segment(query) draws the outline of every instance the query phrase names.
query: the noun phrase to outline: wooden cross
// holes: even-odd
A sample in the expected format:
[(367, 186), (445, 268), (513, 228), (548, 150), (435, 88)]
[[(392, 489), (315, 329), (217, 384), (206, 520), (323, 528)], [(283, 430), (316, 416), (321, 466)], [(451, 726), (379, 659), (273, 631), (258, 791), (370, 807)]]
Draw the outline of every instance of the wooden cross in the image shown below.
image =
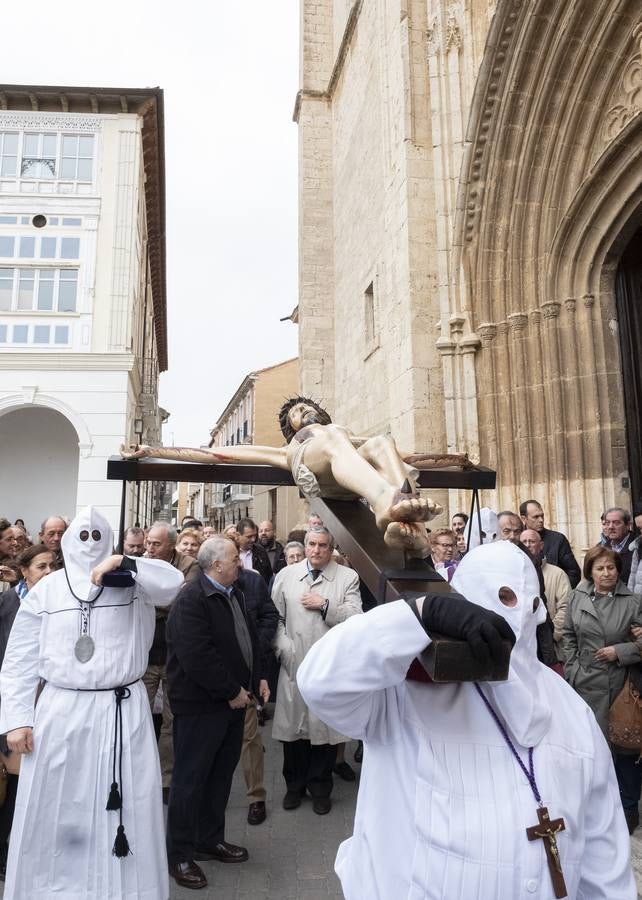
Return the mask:
[(541, 838), (544, 842), (544, 847), (556, 898), (563, 898), (568, 896), (562, 870), (556, 835), (565, 829), (564, 819), (560, 818), (551, 821), (546, 807), (540, 805), (538, 811), (539, 824), (525, 829), (530, 842)]

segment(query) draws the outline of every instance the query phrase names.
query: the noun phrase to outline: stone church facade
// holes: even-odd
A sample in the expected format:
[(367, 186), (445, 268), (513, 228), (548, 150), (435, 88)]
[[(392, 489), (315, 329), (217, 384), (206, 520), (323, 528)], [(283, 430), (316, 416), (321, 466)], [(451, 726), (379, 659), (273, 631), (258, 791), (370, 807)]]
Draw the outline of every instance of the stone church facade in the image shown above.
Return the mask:
[[(536, 496), (545, 508), (548, 522), (571, 535), (578, 553), (598, 540), (601, 510), (616, 503), (628, 507), (642, 499), (640, 346), (642, 342), (642, 14), (637, 0), (302, 0), (301, 82), (295, 108), (300, 150), (300, 356), (303, 393), (324, 401), (339, 422), (349, 423), (357, 433), (391, 430), (403, 449), (462, 451), (498, 471), (498, 490), (484, 499), (496, 508), (514, 508), (520, 500)], [(464, 499), (450, 496), (451, 513)]]

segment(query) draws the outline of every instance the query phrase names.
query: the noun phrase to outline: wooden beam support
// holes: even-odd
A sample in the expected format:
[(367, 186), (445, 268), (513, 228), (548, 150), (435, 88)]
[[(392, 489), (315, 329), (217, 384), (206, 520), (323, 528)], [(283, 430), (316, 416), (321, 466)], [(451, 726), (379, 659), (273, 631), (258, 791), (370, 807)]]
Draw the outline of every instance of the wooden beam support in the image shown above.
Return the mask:
[[(292, 476), (288, 471), (272, 466), (259, 466), (239, 464), (216, 464), (185, 462), (175, 462), (157, 459), (126, 460), (119, 456), (112, 456), (108, 461), (107, 480), (148, 481), (160, 480), (169, 481), (186, 481), (198, 483), (251, 483), (263, 485), (295, 485)], [(494, 489), (497, 473), (484, 467), (476, 467), (465, 470), (453, 468), (425, 469), (419, 471), (418, 485), (422, 488), (475, 490)]]

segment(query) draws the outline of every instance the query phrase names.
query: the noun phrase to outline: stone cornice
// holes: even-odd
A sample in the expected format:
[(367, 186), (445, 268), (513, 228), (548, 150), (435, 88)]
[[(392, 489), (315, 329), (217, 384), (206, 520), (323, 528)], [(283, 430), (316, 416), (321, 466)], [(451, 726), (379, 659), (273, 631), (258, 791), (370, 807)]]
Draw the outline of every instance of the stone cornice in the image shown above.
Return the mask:
[(0, 370), (42, 370), (95, 371), (99, 370), (120, 371), (129, 371), (133, 368), (135, 359), (134, 355), (130, 353), (103, 354), (99, 353), (67, 353), (61, 354), (29, 351), (16, 353), (6, 352), (0, 354)]

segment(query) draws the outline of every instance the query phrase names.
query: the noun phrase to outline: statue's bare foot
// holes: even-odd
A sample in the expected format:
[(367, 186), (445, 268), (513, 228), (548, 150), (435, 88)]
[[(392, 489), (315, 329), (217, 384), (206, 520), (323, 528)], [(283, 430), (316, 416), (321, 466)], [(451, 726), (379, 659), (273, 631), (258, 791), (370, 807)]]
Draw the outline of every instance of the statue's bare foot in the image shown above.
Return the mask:
[(146, 445), (138, 445), (128, 446), (121, 443), (120, 450), (120, 455), (125, 459), (133, 459), (144, 458), (147, 454), (147, 452), (150, 448)]
[(387, 545), (392, 547), (409, 551), (420, 551), (429, 549), (429, 542), (428, 533), (423, 522), (391, 522), (387, 527), (384, 536), (384, 540)]
[(428, 498), (424, 498), (417, 495), (407, 495), (400, 491), (396, 493), (393, 503), (388, 511), (387, 516), (390, 520), (400, 522), (423, 522), (428, 521), (438, 515), (443, 511), (440, 505)]

